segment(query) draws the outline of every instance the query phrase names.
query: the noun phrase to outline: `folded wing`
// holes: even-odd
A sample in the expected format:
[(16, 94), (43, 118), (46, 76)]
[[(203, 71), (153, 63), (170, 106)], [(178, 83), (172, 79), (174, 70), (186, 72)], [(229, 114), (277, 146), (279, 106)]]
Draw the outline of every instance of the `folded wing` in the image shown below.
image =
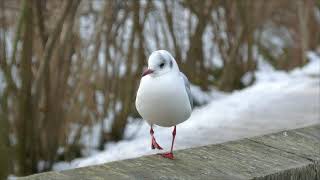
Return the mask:
[(186, 91), (188, 95), (189, 101), (191, 108), (193, 108), (193, 99), (191, 94), (190, 85), (190, 84), (187, 77), (181, 72), (180, 73), (183, 78)]

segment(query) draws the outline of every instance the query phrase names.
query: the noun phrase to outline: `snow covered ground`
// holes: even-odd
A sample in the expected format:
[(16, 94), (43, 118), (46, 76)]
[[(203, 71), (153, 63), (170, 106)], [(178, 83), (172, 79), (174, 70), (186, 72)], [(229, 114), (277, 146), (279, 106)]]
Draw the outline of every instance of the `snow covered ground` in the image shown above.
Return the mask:
[[(291, 129), (310, 125), (320, 123), (320, 57), (313, 53), (308, 53), (310, 63), (302, 68), (298, 68), (290, 72), (276, 71), (271, 67), (266, 64), (260, 63), (261, 69), (256, 72), (256, 83), (245, 89), (228, 94), (219, 94), (218, 98), (214, 98), (206, 105), (194, 110), (189, 120), (177, 126), (177, 133), (175, 149), (181, 149), (217, 143), (275, 132), (282, 130)], [(159, 151), (151, 150), (150, 146), (149, 125), (143, 121), (141, 126), (140, 122), (130, 123), (125, 132), (127, 138), (117, 143), (107, 143), (105, 151), (94, 153), (88, 157), (76, 159), (70, 162), (55, 163), (54, 170), (61, 170), (97, 164), (124, 159), (132, 158), (150, 154), (158, 153)], [(170, 148), (172, 128), (155, 127), (155, 133), (158, 143), (167, 150)], [(202, 97), (206, 97), (200, 94), (200, 89), (193, 88), (195, 93)], [(128, 138), (138, 129), (139, 129), (133, 138)], [(207, 97), (215, 97), (209, 95)]]

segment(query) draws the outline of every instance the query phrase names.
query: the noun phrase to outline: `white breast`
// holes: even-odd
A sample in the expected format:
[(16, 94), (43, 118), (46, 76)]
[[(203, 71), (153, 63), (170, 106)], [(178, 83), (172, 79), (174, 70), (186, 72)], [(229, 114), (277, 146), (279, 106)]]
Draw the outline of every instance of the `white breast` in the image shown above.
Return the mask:
[(136, 107), (140, 115), (150, 124), (155, 124), (161, 126), (168, 127), (176, 125), (183, 122), (189, 118), (191, 114), (191, 108), (186, 90), (184, 84), (182, 77), (176, 73), (168, 73), (158, 77), (144, 76), (141, 80), (136, 99)]

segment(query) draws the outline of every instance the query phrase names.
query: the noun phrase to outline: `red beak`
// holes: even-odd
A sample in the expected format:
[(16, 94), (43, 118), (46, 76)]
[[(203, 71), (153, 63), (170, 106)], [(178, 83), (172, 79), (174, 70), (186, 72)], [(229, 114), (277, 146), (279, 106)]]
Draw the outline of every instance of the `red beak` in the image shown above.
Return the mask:
[(153, 73), (154, 71), (150, 69), (148, 69), (144, 70), (144, 72), (142, 73), (142, 77), (147, 75)]

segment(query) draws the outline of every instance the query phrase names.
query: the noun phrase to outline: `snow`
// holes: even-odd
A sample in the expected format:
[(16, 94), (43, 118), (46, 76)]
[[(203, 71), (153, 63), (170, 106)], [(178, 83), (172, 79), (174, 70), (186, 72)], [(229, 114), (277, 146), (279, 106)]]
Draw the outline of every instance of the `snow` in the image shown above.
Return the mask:
[(90, 36), (93, 34), (94, 30), (94, 26), (92, 22), (96, 22), (94, 20), (94, 16), (92, 15), (89, 15), (85, 16), (81, 16), (80, 19), (80, 32), (81, 38), (89, 40), (88, 38), (93, 36)]
[[(307, 54), (308, 60), (309, 58), (310, 63), (309, 63), (305, 66), (302, 68), (301, 67), (301, 72), (308, 75), (319, 76), (320, 76), (320, 63), (319, 58), (320, 54), (317, 55), (315, 52), (308, 52)], [(296, 70), (297, 73), (299, 73), (299, 70)]]
[(8, 180), (14, 180), (18, 179), (18, 177), (14, 175), (12, 175), (12, 174), (8, 176), (7, 179)]
[[(207, 105), (194, 109), (194, 110), (189, 120), (177, 126), (177, 133), (175, 149), (181, 149), (212, 144), (249, 137), (290, 129), (302, 127), (318, 123), (320, 122), (320, 56), (314, 53), (308, 52), (308, 58), (310, 61), (307, 65), (301, 68), (297, 68), (289, 72), (277, 71), (263, 61), (259, 61), (258, 71), (255, 72), (256, 82), (247, 88), (228, 94), (214, 92), (206, 94), (198, 88), (194, 86), (191, 87), (193, 94), (204, 101), (212, 99)], [(125, 131), (125, 139), (117, 143), (111, 142), (106, 144), (106, 151), (97, 152), (90, 156), (76, 159), (70, 162), (60, 162), (55, 164), (54, 170), (61, 170), (80, 167), (125, 159), (133, 158), (145, 155), (158, 153), (162, 151), (157, 151), (151, 150), (150, 146), (149, 125), (144, 121), (135, 120), (130, 123)], [(171, 134), (172, 128), (155, 127), (155, 135), (159, 144), (166, 150), (169, 150), (171, 142)]]
[(245, 73), (241, 79), (241, 82), (245, 85), (247, 86), (250, 85), (250, 84), (253, 80), (254, 76), (254, 73), (252, 72), (249, 72)]
[(227, 95), (227, 93), (223, 92), (220, 91), (213, 87), (210, 88), (210, 91), (204, 91), (199, 87), (195, 85), (191, 84), (190, 86), (191, 92), (194, 102), (194, 104), (199, 105), (203, 105), (209, 103), (209, 101), (213, 101), (212, 100), (221, 98)]

